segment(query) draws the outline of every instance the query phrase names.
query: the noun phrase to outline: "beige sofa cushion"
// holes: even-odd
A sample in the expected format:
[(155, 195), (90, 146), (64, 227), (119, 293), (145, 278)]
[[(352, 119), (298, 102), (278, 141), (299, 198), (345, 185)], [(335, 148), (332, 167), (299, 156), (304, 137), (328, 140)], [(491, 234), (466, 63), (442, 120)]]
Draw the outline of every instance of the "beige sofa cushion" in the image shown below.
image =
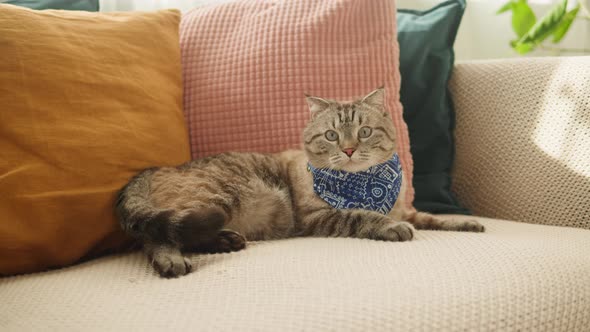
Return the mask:
[(544, 224), (590, 228), (590, 57), (573, 57), (569, 58), (537, 58), (502, 60), (459, 64), (455, 68), (450, 86), (456, 111), (456, 155), (453, 174), (453, 189), (463, 204), (476, 214), (490, 217)]
[(590, 230), (527, 224), (487, 219), (480, 219), (488, 231), (482, 234), (433, 231), (419, 231), (414, 242), (393, 243), (354, 239), (296, 239), (255, 243), (240, 253), (192, 256), (194, 272), (178, 279), (161, 279), (156, 275), (144, 256), (138, 253), (108, 257), (58, 271), (0, 279), (0, 331), (56, 330), (89, 331), (124, 330), (284, 331), (351, 330), (398, 331), (529, 330), (538, 331), (583, 330), (590, 325)]

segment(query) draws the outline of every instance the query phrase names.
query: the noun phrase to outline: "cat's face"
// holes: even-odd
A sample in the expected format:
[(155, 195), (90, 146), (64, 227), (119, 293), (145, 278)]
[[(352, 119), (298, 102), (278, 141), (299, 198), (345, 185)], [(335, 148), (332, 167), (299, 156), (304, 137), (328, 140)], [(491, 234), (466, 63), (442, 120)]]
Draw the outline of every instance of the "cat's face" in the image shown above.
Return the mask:
[(385, 109), (385, 89), (379, 88), (363, 98), (350, 102), (341, 102), (310, 96), (306, 97), (311, 113), (311, 118), (306, 127), (303, 134), (305, 151), (311, 164), (317, 168), (328, 168), (353, 172), (361, 171), (390, 159), (396, 150), (396, 134), (392, 119)]

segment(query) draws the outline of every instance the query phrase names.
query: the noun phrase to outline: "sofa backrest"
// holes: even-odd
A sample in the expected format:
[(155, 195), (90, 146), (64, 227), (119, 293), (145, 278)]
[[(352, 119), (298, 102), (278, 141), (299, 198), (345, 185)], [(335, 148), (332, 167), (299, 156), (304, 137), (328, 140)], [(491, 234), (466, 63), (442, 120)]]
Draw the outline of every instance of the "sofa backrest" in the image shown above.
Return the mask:
[(455, 135), (456, 153), (453, 172), (453, 189), (463, 204), (477, 215), (535, 223), (590, 228), (590, 57), (554, 57), (550, 58), (525, 58), (456, 64), (450, 84), (456, 111), (456, 124)]

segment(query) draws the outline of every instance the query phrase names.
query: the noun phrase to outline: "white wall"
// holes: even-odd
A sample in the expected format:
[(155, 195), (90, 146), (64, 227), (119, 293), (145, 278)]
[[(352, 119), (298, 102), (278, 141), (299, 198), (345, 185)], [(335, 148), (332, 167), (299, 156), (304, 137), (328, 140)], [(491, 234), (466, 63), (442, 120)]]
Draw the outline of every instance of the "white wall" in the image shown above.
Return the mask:
[[(456, 56), (457, 61), (479, 59), (515, 57), (520, 56), (510, 48), (509, 41), (515, 37), (511, 27), (511, 13), (499, 15), (494, 14), (507, 0), (467, 0), (467, 9), (460, 27), (455, 46)], [(197, 6), (209, 4), (228, 2), (233, 0), (100, 0), (101, 11), (130, 10), (151, 10), (165, 8), (177, 8), (183, 11), (189, 10)], [(565, 38), (559, 45), (568, 48), (590, 48), (590, 20), (576, 20)], [(428, 9), (443, 0), (397, 0), (398, 8)], [(539, 19), (557, 0), (528, 0)], [(549, 51), (538, 50), (526, 56), (557, 55)], [(573, 53), (568, 53), (562, 55), (580, 55)], [(576, 0), (570, 0), (572, 4)], [(586, 0), (590, 6), (590, 0)]]
[[(495, 12), (508, 0), (467, 0), (467, 8), (460, 27), (455, 46), (456, 57), (458, 61), (466, 60), (496, 58), (516, 57), (521, 56), (509, 47), (509, 41), (515, 38), (511, 25), (511, 13), (505, 13), (497, 16)], [(559, 45), (560, 47), (575, 48), (590, 48), (590, 21), (584, 20), (576, 20), (572, 25), (567, 35)], [(443, 1), (439, 0), (397, 0), (398, 8), (427, 9)], [(556, 2), (551, 0), (528, 0), (538, 19)], [(537, 50), (527, 56), (557, 55), (551, 51)], [(561, 55), (580, 55), (580, 53), (565, 53)]]

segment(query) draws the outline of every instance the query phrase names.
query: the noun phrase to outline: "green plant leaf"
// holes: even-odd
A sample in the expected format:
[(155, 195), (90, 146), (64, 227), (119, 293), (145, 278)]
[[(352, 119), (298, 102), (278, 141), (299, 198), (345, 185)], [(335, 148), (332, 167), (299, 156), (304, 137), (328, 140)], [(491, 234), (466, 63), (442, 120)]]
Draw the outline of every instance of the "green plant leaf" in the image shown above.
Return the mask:
[(525, 54), (533, 50), (534, 50), (535, 46), (534, 44), (528, 43), (515, 43), (513, 46), (513, 47), (520, 55)]
[(563, 0), (554, 7), (541, 19), (534, 24), (527, 33), (524, 34), (518, 41), (515, 46), (528, 44), (538, 45), (550, 35), (552, 34), (559, 25), (564, 17), (566, 12), (567, 0)]
[(508, 11), (512, 9), (513, 5), (513, 3), (516, 1), (510, 0), (499, 9), (496, 13), (497, 14), (501, 14)]
[(519, 45), (518, 40), (511, 40), (510, 43), (511, 47), (520, 54), (525, 54), (533, 50), (535, 50), (534, 49), (536, 45), (530, 43), (520, 44)]
[(578, 3), (576, 7), (570, 11), (566, 13), (560, 23), (555, 30), (553, 34), (553, 38), (552, 42), (558, 44), (565, 35), (569, 29), (575, 18), (577, 14), (580, 9), (580, 3)]
[(523, 1), (518, 1), (512, 4), (512, 26), (514, 31), (519, 38), (525, 34), (532, 28), (536, 21), (535, 15), (525, 0), (521, 0)]

